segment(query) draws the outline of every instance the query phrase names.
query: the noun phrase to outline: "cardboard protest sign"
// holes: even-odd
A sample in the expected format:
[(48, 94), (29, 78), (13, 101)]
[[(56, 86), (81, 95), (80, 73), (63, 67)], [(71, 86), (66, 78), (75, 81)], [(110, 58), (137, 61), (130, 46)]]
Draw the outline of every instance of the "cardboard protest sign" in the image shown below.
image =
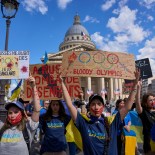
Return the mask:
[(107, 77), (118, 78), (128, 79), (132, 79), (136, 78), (134, 76), (135, 66), (134, 55), (130, 54), (115, 52), (95, 51), (70, 51), (71, 52), (66, 52), (63, 54), (63, 58), (62, 63), (63, 64), (62, 69), (63, 73), (62, 76), (81, 77)]
[[(35, 79), (36, 84), (38, 92), (39, 98), (43, 100), (52, 99), (61, 99), (63, 98), (62, 94), (61, 81), (59, 75), (59, 70), (61, 66), (61, 64), (45, 64), (47, 65), (42, 64), (38, 64), (36, 65), (30, 65), (30, 70), (31, 74)], [(79, 97), (80, 93), (82, 92), (79, 78), (75, 77), (67, 77), (65, 80), (66, 86), (68, 90), (70, 95), (72, 98)], [(30, 100), (32, 96), (32, 90), (27, 81), (25, 81), (24, 84), (24, 92), (25, 96), (24, 100)]]
[(137, 66), (140, 70), (141, 74), (141, 78), (143, 79), (147, 79), (153, 76), (152, 73), (152, 72), (149, 60), (150, 59), (147, 58), (143, 59), (135, 61), (136, 63), (136, 68)]
[(29, 51), (0, 51), (0, 78), (3, 79), (24, 79), (29, 77)]

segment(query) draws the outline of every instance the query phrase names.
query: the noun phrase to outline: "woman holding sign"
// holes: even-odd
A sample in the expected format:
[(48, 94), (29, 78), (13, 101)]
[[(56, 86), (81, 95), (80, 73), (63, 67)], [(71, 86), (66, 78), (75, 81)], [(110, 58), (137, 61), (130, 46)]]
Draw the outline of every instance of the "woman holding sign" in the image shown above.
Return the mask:
[(70, 118), (67, 114), (66, 116), (65, 110), (61, 101), (59, 100), (53, 100), (51, 101), (46, 113), (40, 117), (40, 127), (42, 130), (44, 134), (44, 137), (41, 146), (40, 154), (43, 155), (66, 155), (67, 141), (66, 143), (65, 132), (65, 128), (69, 122), (70, 120)]
[(107, 155), (105, 154), (114, 155), (118, 155), (117, 148), (117, 135), (119, 128), (120, 125), (126, 115), (131, 108), (135, 98), (136, 93), (136, 89), (140, 74), (138, 70), (136, 70), (135, 75), (135, 82), (133, 88), (125, 105), (115, 116), (114, 120), (112, 121), (111, 125), (109, 125), (104, 117), (102, 117), (102, 113), (104, 109), (104, 103), (103, 99), (100, 95), (96, 94), (94, 94), (89, 97), (89, 101), (90, 113), (87, 117), (82, 116), (72, 104), (72, 102), (66, 87), (62, 78), (62, 88), (65, 100), (72, 117), (73, 120), (81, 134), (83, 145), (83, 149), (84, 155)]
[(140, 118), (141, 118), (143, 126), (143, 136), (144, 134), (143, 141), (143, 147), (144, 153), (149, 153), (151, 150), (150, 142), (151, 138), (151, 129), (153, 125), (155, 122), (155, 111), (154, 106), (155, 100), (154, 95), (150, 93), (151, 94), (147, 94), (143, 95), (142, 100), (141, 102), (140, 100), (140, 96), (142, 84), (140, 80), (138, 84), (138, 89), (136, 97), (136, 109), (138, 113)]
[(7, 115), (5, 123), (0, 122), (0, 154), (3, 155), (13, 155), (11, 154), (20, 155), (29, 155), (29, 151), (32, 139), (33, 139), (32, 134), (32, 133), (38, 126), (39, 118), (40, 104), (38, 95), (35, 83), (35, 80), (31, 75), (28, 80), (31, 86), (33, 91), (33, 95), (34, 111), (31, 117), (32, 118), (27, 118), (26, 114), (25, 113), (24, 105), (21, 102), (17, 101), (10, 102), (6, 104), (5, 108), (7, 111)]

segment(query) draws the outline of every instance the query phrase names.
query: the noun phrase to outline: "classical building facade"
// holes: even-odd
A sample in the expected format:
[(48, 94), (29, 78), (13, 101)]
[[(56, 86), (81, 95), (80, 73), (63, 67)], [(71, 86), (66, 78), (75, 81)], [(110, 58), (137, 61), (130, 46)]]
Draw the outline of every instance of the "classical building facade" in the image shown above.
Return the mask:
[[(50, 61), (53, 63), (61, 63), (62, 61), (62, 54), (67, 51), (93, 51), (98, 50), (95, 45), (92, 41), (88, 32), (86, 28), (82, 25), (80, 21), (80, 17), (77, 15), (75, 15), (73, 24), (66, 32), (64, 39), (62, 43), (60, 43), (58, 52), (53, 54), (48, 54), (49, 61)], [(95, 93), (99, 93), (100, 94), (103, 89), (107, 91), (107, 95), (106, 93), (103, 97), (108, 100), (115, 100), (119, 98), (123, 98), (128, 96), (122, 94), (122, 84), (124, 80), (122, 79), (107, 78), (103, 77), (102, 78), (94, 77), (82, 77), (81, 80), (81, 86), (84, 93), (85, 99), (88, 99), (87, 90), (91, 90)], [(43, 62), (43, 58), (41, 58), (42, 60)]]

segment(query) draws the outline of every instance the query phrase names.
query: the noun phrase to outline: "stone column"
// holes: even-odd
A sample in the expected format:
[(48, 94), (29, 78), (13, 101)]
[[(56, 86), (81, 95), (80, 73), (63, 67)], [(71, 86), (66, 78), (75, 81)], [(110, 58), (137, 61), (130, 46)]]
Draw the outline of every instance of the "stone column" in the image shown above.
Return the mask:
[[(87, 77), (87, 88), (88, 90), (92, 90), (91, 83), (91, 77)], [(88, 95), (88, 100), (90, 95), (86, 94)]]
[[(118, 84), (118, 79), (115, 78), (114, 81), (114, 91), (118, 90), (119, 89)], [(115, 99), (116, 101), (119, 97), (119, 95), (114, 93), (115, 97)]]
[[(100, 90), (99, 89), (100, 93), (102, 89), (105, 89), (105, 79), (104, 78), (100, 78), (100, 88), (99, 86)], [(103, 94), (101, 94), (103, 98), (105, 101), (105, 94), (102, 95)]]
[(110, 82), (109, 87), (110, 91), (109, 89), (110, 97), (109, 99), (111, 100), (114, 99), (114, 91), (113, 82), (113, 78), (110, 78)]
[(120, 98), (123, 98), (122, 85), (122, 79), (118, 79), (118, 86), (120, 90)]

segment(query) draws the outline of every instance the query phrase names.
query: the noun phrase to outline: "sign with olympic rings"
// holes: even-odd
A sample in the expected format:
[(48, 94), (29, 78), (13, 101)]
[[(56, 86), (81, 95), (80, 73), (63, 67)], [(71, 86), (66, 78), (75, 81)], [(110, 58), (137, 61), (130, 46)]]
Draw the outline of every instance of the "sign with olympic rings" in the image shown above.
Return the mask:
[(0, 78), (3, 79), (25, 79), (29, 77), (29, 51), (0, 51)]
[(135, 63), (134, 59), (134, 55), (125, 53), (117, 52), (97, 51), (70, 51), (63, 53), (62, 68), (62, 76), (66, 77), (69, 76), (74, 77), (72, 76), (83, 77), (110, 77), (115, 78), (130, 79), (134, 79)]

